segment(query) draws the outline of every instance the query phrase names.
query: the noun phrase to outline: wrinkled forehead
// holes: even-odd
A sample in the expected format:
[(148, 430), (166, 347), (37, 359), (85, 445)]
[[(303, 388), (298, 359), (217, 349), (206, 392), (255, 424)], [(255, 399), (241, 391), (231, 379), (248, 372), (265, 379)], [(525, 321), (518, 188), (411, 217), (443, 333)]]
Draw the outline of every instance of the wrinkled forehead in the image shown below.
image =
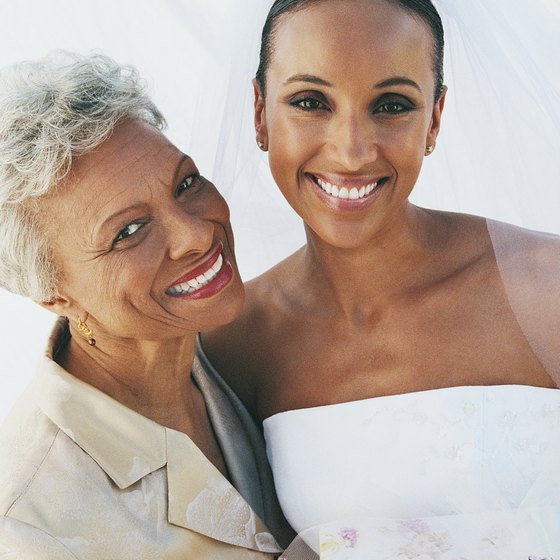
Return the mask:
[(151, 126), (140, 121), (126, 121), (117, 125), (112, 135), (95, 149), (74, 159), (70, 172), (62, 182), (42, 202), (43, 210), (41, 220), (47, 225), (58, 217), (65, 216), (68, 222), (77, 221), (82, 228), (91, 229), (92, 223), (101, 218), (106, 210), (114, 210), (132, 203), (134, 198), (140, 195), (143, 187), (150, 187), (161, 181), (171, 182), (177, 165), (184, 156), (161, 132)]
[(69, 179), (74, 184), (83, 183), (109, 181), (120, 176), (129, 176), (138, 171), (148, 169), (166, 153), (171, 157), (177, 150), (160, 131), (148, 124), (137, 120), (127, 120), (118, 124), (109, 138), (92, 151), (74, 158)]

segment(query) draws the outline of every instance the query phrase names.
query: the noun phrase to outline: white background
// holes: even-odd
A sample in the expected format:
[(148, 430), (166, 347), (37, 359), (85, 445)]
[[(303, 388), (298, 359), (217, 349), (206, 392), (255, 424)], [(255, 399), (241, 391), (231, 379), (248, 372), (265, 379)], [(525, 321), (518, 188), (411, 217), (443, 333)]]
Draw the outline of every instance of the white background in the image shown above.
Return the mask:
[[(280, 197), (269, 176), (265, 157), (256, 149), (252, 127), (250, 80), (254, 72), (260, 31), (269, 3), (264, 0), (98, 0), (94, 3), (71, 0), (2, 0), (0, 7), (0, 67), (25, 59), (39, 57), (56, 48), (86, 52), (97, 49), (123, 63), (133, 64), (149, 82), (153, 98), (169, 122), (168, 135), (184, 151), (193, 157), (204, 174), (211, 177), (230, 201), (240, 267), (245, 280), (252, 277), (298, 247), (304, 241), (299, 221)], [(473, 14), (444, 13), (453, 60), (447, 60), (449, 91), (444, 126), (436, 153), (427, 160), (414, 200), (423, 205), (480, 214), (534, 228), (560, 233), (559, 139), (560, 110), (545, 104), (543, 98), (560, 100), (560, 90), (540, 89), (534, 78), (546, 75), (554, 89), (559, 84), (557, 28), (559, 0), (493, 0), (491, 8), (480, 3), (479, 10), (488, 10), (483, 19), (477, 16), (470, 29), (457, 29), (455, 17), (467, 20)], [(37, 358), (44, 347), (53, 317), (34, 303), (0, 290), (0, 421), (32, 375)], [(512, 47), (507, 42), (509, 37), (539, 37)], [(488, 62), (489, 52), (497, 60), (483, 71), (481, 62)], [(474, 9), (478, 0), (461, 3)], [(487, 41), (496, 41), (500, 48), (488, 47)], [(473, 38), (474, 30), (485, 35)], [(446, 0), (439, 0), (442, 11)]]

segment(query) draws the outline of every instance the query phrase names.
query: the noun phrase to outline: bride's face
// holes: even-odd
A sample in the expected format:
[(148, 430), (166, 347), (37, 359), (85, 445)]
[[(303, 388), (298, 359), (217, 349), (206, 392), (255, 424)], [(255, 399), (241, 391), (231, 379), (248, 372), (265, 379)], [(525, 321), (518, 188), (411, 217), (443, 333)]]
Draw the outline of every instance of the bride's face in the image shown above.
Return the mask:
[(278, 21), (272, 47), (272, 55), (266, 76), (266, 91), (264, 96), (256, 89), (256, 126), (258, 135), (267, 144), (272, 174), (287, 200), (313, 231), (326, 242), (338, 247), (357, 247), (372, 240), (378, 232), (399, 223), (410, 193), (417, 179), (427, 147), (435, 143), (439, 127), (443, 98), (434, 106), (433, 39), (428, 25), (385, 0), (324, 0), (299, 11), (283, 15)]

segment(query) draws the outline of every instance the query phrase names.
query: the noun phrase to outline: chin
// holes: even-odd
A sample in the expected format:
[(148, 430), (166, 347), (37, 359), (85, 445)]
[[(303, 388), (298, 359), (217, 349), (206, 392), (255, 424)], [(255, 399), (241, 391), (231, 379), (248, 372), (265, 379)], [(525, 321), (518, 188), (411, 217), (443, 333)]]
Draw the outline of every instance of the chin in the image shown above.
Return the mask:
[(245, 300), (245, 292), (243, 284), (240, 280), (236, 280), (232, 285), (228, 286), (216, 303), (215, 309), (208, 313), (207, 322), (200, 330), (205, 330), (225, 325), (235, 320), (240, 314), (243, 308)]
[(320, 239), (322, 243), (324, 243), (334, 248), (346, 250), (358, 249), (367, 245), (376, 234), (368, 229), (361, 227), (357, 224), (337, 224), (331, 227), (324, 227), (324, 224), (320, 224), (319, 227), (314, 228), (309, 226), (315, 237)]

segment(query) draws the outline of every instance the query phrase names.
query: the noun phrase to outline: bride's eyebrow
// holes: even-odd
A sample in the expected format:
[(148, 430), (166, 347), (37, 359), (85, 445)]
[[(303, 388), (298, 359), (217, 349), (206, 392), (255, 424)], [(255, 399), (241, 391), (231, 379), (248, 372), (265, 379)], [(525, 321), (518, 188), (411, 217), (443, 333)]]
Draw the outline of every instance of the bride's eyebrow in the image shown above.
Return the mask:
[(397, 76), (381, 81), (374, 85), (374, 88), (377, 89), (399, 85), (406, 85), (411, 86), (418, 90), (418, 91), (422, 93), (420, 86), (414, 81), (405, 77)]
[(297, 74), (288, 78), (283, 84), (286, 85), (297, 82), (302, 82), (325, 86), (326, 87), (332, 87), (332, 84), (325, 80), (317, 76), (309, 74)]

